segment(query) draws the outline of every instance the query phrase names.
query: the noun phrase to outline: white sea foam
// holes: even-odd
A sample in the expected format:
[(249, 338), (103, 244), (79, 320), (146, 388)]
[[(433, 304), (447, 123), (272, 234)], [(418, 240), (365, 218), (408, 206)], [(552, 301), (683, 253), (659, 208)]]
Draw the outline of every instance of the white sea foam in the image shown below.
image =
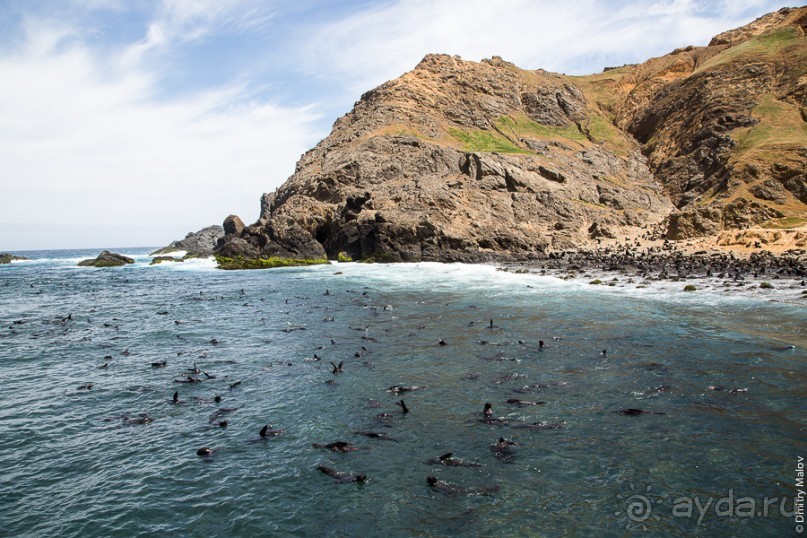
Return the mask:
[[(318, 275), (326, 271), (329, 276), (335, 268), (344, 275), (394, 290), (475, 291), (488, 295), (544, 292), (551, 289), (554, 293), (587, 293), (655, 300), (684, 304), (714, 305), (739, 301), (775, 301), (793, 304), (803, 304), (801, 292), (804, 288), (794, 279), (768, 280), (762, 278), (745, 280), (740, 283), (712, 278), (692, 279), (679, 281), (665, 280), (647, 280), (637, 277), (605, 272), (591, 272), (566, 280), (555, 275), (535, 273), (516, 273), (512, 271), (503, 271), (492, 265), (453, 263), (422, 262), (417, 263), (382, 264), (341, 263), (330, 266), (317, 266), (306, 272)], [(774, 285), (774, 289), (763, 289), (758, 286), (766, 280)], [(691, 284), (697, 288), (694, 292), (684, 292), (684, 287)], [(600, 279), (603, 284), (593, 285), (589, 282)]]
[[(207, 258), (190, 258), (180, 262), (165, 261), (149, 267), (171, 270), (182, 271), (208, 271), (216, 269), (217, 264), (213, 257), (209, 257)], [(151, 258), (149, 258), (149, 264)]]

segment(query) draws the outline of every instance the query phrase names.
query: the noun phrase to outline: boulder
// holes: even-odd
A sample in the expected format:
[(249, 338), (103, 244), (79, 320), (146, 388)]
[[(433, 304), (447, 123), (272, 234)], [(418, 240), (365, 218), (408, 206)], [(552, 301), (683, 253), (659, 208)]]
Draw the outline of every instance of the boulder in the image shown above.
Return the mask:
[(112, 267), (121, 266), (134, 263), (134, 259), (104, 250), (96, 259), (89, 259), (81, 261), (78, 265), (84, 267)]
[(245, 226), (241, 219), (236, 215), (231, 214), (224, 220), (223, 224), (223, 228), (225, 235), (231, 235), (240, 236)]

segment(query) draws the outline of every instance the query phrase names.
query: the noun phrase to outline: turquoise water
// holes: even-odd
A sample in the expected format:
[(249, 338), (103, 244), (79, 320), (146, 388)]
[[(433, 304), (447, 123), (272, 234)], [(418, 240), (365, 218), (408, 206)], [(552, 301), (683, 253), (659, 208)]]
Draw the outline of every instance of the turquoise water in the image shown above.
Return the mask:
[[(680, 293), (680, 285), (594, 287), (584, 279), (565, 281), (550, 276), (509, 274), (484, 266), (422, 264), (400, 265), (345, 264), (248, 272), (220, 272), (207, 260), (149, 267), (145, 251), (134, 251), (137, 265), (111, 269), (77, 268), (75, 263), (97, 251), (32, 253), (38, 259), (0, 267), (0, 371), (3, 390), (0, 411), (0, 536), (453, 536), (617, 536), (634, 532), (659, 536), (782, 536), (794, 534), (793, 503), (797, 457), (805, 455), (805, 360), (807, 317), (796, 282), (767, 292), (726, 293), (719, 282), (699, 284), (698, 294)], [(464, 488), (500, 487), (490, 495), (444, 495), (425, 484), (428, 475)], [(318, 464), (370, 477), (366, 484), (340, 483), (315, 470)], [(517, 442), (512, 463), (498, 460), (489, 447), (501, 436)], [(425, 462), (447, 452), (480, 467), (447, 467)], [(357, 451), (341, 454), (311, 447), (341, 439), (359, 446)], [(195, 365), (215, 378), (192, 384), (176, 382)], [(508, 425), (480, 423), (485, 401)], [(535, 422), (561, 423), (566, 427), (535, 431), (514, 427)], [(429, 387), (397, 396), (384, 390), (393, 385)], [(267, 423), (286, 434), (262, 440), (257, 433)], [(354, 431), (385, 432), (398, 442), (356, 436)], [(630, 417), (614, 412), (628, 407), (663, 413)], [(509, 398), (547, 402), (521, 408), (504, 403)], [(686, 498), (711, 507), (686, 515)], [(709, 385), (749, 389), (745, 392), (707, 391)], [(344, 373), (332, 374), (330, 362), (344, 361)], [(195, 455), (202, 446), (215, 450), (209, 458)], [(410, 410), (405, 416), (395, 402), (403, 397)], [(219, 408), (237, 409), (210, 422)], [(182, 404), (169, 402), (177, 390)]]

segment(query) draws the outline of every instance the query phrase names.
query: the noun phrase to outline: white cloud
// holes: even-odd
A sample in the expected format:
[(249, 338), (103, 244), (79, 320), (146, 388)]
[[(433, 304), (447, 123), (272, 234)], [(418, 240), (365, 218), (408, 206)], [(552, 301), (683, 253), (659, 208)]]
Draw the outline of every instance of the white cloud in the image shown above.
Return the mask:
[[(640, 61), (651, 55), (660, 55), (680, 46), (706, 44), (712, 35), (748, 22), (748, 13), (756, 10), (758, 15), (778, 7), (778, 2), (758, 0), (723, 0), (712, 4), (692, 0), (607, 2), (591, 0), (569, 2), (514, 0), (493, 2), (486, 0), (400, 0), (380, 9), (368, 10), (331, 23), (314, 34), (303, 50), (303, 61), (312, 75), (351, 81), (349, 90), (357, 94), (412, 69), (426, 53), (458, 54), (466, 59), (477, 61), (493, 55), (499, 55), (521, 67), (579, 74), (600, 71), (613, 58), (624, 58), (623, 62)], [(711, 4), (720, 16), (703, 12)]]
[[(472, 61), (497, 54), (527, 70), (539, 68), (576, 74), (666, 53), (678, 46), (705, 44), (710, 37), (782, 6), (774, 0), (625, 0), (536, 1), (532, 0), (400, 0), (347, 11), (342, 3), (287, 5), (258, 0), (164, 0), (160, 3), (117, 0), (72, 0), (64, 3), (14, 3), (7, 20), (24, 20), (20, 40), (16, 23), (0, 50), (0, 220), (9, 223), (38, 223), (77, 230), (91, 224), (129, 229), (140, 224), (207, 226), (234, 212), (250, 223), (258, 217), (260, 194), (275, 189), (290, 175), (299, 156), (326, 133), (318, 109), (345, 110), (362, 93), (413, 68), (426, 53), (458, 54)], [(315, 106), (293, 106), (265, 98), (274, 87), (298, 103), (317, 102)], [(21, 231), (0, 225), (0, 247)], [(176, 237), (162, 236), (151, 243), (168, 242)], [(80, 242), (93, 247), (98, 243), (89, 238)]]
[(2, 221), (15, 222), (131, 225), (149, 223), (205, 225), (221, 221), (229, 212), (240, 214), (245, 221), (254, 221), (258, 215), (260, 194), (280, 185), (292, 172), (299, 155), (316, 142), (318, 114), (310, 107), (293, 108), (254, 99), (248, 86), (234, 84), (165, 101), (154, 98), (159, 94), (154, 75), (141, 67), (120, 72), (104, 69), (109, 62), (73, 39), (74, 34), (42, 25), (30, 25), (25, 45), (13, 53), (0, 56), (0, 168), (2, 183)]

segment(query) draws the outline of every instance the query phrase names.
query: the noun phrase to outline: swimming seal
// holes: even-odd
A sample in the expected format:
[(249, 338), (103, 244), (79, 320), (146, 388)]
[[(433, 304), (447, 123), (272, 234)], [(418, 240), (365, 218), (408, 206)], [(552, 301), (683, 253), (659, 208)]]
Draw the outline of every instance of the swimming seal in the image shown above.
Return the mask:
[(520, 406), (518, 407), (531, 406), (542, 405), (546, 403), (545, 401), (527, 401), (515, 398), (507, 399), (505, 403)]
[(615, 411), (618, 415), (634, 417), (642, 415), (663, 415), (666, 413), (660, 412), (648, 411), (640, 409), (634, 408), (626, 408)]
[(450, 496), (461, 495), (490, 495), (500, 490), (500, 486), (494, 486), (482, 488), (474, 487), (464, 487), (438, 480), (435, 476), (427, 476), (427, 484), (435, 491), (442, 494)]
[[(729, 389), (728, 388), (728, 393), (733, 394), (748, 392), (748, 388), (742, 388), (737, 388)], [(727, 389), (721, 386), (709, 385), (706, 390), (717, 391), (726, 391)]]
[(218, 420), (220, 416), (234, 412), (241, 408), (241, 406), (233, 408), (221, 408), (217, 409), (214, 413), (209, 416), (209, 422), (214, 422)]
[(498, 460), (502, 461), (504, 463), (511, 463), (515, 460), (516, 456), (511, 447), (514, 446), (519, 446), (519, 444), (510, 440), (500, 437), (498, 441), (491, 446), (490, 449)]
[(386, 389), (387, 392), (399, 393), (403, 392), (418, 391), (425, 390), (429, 387), (424, 387), (416, 386), (406, 387), (398, 385), (394, 385)]
[(339, 452), (344, 453), (358, 450), (358, 447), (349, 443), (342, 441), (338, 441), (326, 444), (316, 443), (311, 444), (314, 448), (327, 449), (335, 452)]
[(317, 469), (328, 476), (329, 476), (341, 483), (364, 483), (367, 479), (366, 475), (362, 473), (360, 474), (354, 475), (350, 473), (340, 472), (323, 465), (318, 465)]
[(369, 438), (380, 440), (384, 440), (398, 442), (398, 440), (389, 436), (389, 435), (385, 433), (366, 431), (357, 431), (352, 433), (356, 435), (360, 435), (365, 436)]
[(552, 423), (548, 422), (520, 423), (512, 424), (511, 423), (511, 427), (515, 429), (521, 429), (537, 431), (542, 430), (547, 430), (560, 429), (565, 428), (566, 424), (567, 423), (564, 421)]
[(427, 464), (450, 466), (459, 467), (481, 467), (481, 465), (476, 463), (471, 462), (467, 462), (463, 460), (453, 457), (453, 453), (449, 452), (438, 457), (427, 460)]
[(403, 399), (402, 399), (398, 402), (396, 402), (396, 405), (400, 406), (402, 409), (403, 414), (405, 414), (409, 413), (409, 410), (405, 403)]
[(266, 425), (259, 431), (259, 435), (263, 440), (269, 436), (278, 436), (284, 434), (286, 430), (273, 430), (271, 425)]
[(199, 449), (198, 449), (196, 453), (198, 456), (205, 457), (210, 456), (214, 453), (213, 449), (212, 449), (208, 447), (203, 447)]

